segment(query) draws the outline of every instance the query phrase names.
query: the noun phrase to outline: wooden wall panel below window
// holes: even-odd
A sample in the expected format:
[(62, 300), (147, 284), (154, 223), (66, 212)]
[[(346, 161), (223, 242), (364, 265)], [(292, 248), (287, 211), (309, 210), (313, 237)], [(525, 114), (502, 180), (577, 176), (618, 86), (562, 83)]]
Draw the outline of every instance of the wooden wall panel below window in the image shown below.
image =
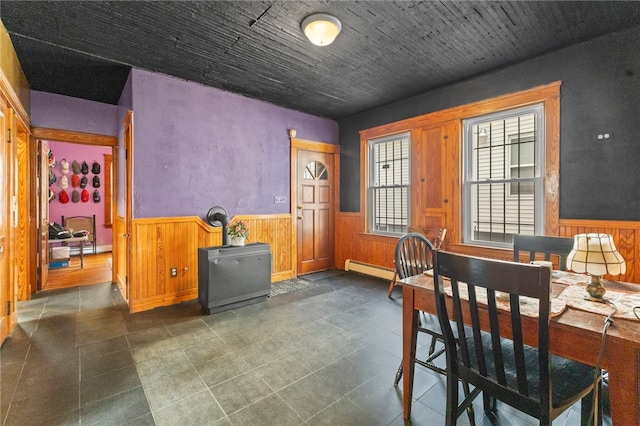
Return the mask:
[(364, 215), (357, 213), (343, 213), (341, 212), (337, 214), (335, 240), (336, 238), (335, 256), (335, 264), (337, 269), (344, 269), (345, 261), (349, 259), (355, 260), (369, 264), (395, 269), (394, 260), (394, 254), (397, 238), (364, 233), (365, 227), (365, 220)]
[[(197, 299), (198, 295), (198, 248), (216, 246), (222, 244), (222, 228), (211, 227), (198, 217), (170, 217), (168, 218), (155, 218), (133, 219), (132, 230), (132, 272), (129, 280), (130, 292), (129, 308), (131, 312), (137, 312), (190, 300)], [(270, 244), (272, 253), (272, 282), (291, 278), (291, 218), (289, 214), (277, 215), (236, 216), (235, 219), (244, 219), (249, 223), (250, 234), (247, 242), (264, 242)], [(178, 277), (171, 277), (171, 268), (177, 268)]]
[[(364, 227), (364, 215), (360, 213), (341, 213), (337, 213), (336, 232), (336, 267), (343, 270), (346, 259), (350, 259), (374, 265), (394, 268), (393, 261), (393, 254), (397, 238), (371, 235), (363, 233)], [(626, 261), (627, 272), (623, 275), (617, 276), (606, 276), (604, 279), (636, 283), (640, 283), (640, 222), (564, 219), (559, 222), (560, 236), (572, 237), (576, 234), (593, 232), (611, 234), (618, 250)], [(475, 246), (446, 241), (443, 248), (449, 251), (475, 256), (506, 260), (513, 260), (512, 250)]]

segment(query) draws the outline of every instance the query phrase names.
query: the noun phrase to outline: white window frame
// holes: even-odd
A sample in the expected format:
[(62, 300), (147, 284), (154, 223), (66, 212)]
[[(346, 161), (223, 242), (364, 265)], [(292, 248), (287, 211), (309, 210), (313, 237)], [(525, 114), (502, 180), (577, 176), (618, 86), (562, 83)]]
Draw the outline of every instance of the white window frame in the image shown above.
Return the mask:
[[(380, 138), (372, 139), (367, 141), (368, 198), (368, 221), (367, 229), (370, 234), (401, 236), (406, 233), (410, 223), (411, 189), (411, 140), (409, 131)], [(377, 145), (385, 144), (396, 141), (401, 141), (406, 139), (407, 143), (406, 151), (407, 155), (406, 159), (402, 158), (402, 164), (406, 164), (407, 170), (401, 175), (406, 176), (406, 182), (401, 182), (394, 185), (381, 185), (375, 180), (376, 176), (376, 170), (375, 149)], [(387, 188), (393, 190), (405, 190), (405, 195), (406, 203), (396, 208), (400, 208), (400, 214), (398, 218), (401, 223), (392, 224), (393, 227), (401, 227), (401, 229), (380, 229), (377, 214), (377, 199), (376, 195), (382, 188)]]
[[(514, 165), (512, 156), (513, 152), (513, 144), (512, 140), (518, 136), (516, 135), (508, 135), (509, 141), (509, 152), (508, 156), (509, 160), (508, 174), (509, 178), (513, 177), (513, 169), (518, 167), (518, 164)], [(535, 187), (534, 189), (534, 193), (525, 192), (521, 193), (513, 191), (514, 186), (513, 183), (508, 186), (507, 197), (517, 198), (518, 196), (523, 197), (533, 197), (535, 192)], [(520, 167), (534, 167), (534, 177), (535, 175), (535, 161), (532, 163), (523, 163), (519, 164)], [(521, 138), (534, 138), (533, 132), (526, 132), (521, 135)], [(536, 155), (534, 151), (534, 159)]]
[[(510, 188), (511, 183), (534, 181), (534, 195), (525, 194), (518, 195), (528, 200), (534, 197), (534, 230), (532, 234), (543, 235), (545, 230), (545, 209), (544, 176), (545, 155), (546, 141), (544, 104), (538, 104), (514, 109), (501, 111), (463, 120), (463, 139), (462, 144), (463, 148), (463, 212), (462, 216), (463, 222), (463, 240), (465, 244), (503, 248), (512, 248), (512, 242), (499, 242), (474, 238), (474, 220), (473, 191), (478, 185), (490, 182), (497, 184), (504, 183)], [(536, 115), (535, 132), (537, 136), (535, 151), (535, 160), (534, 177), (516, 178), (511, 176), (511, 153), (509, 152), (509, 164), (507, 176), (503, 179), (494, 179), (474, 180), (473, 173), (473, 132), (474, 126), (497, 120), (505, 120), (518, 116), (532, 113)], [(518, 194), (510, 195), (511, 190), (505, 188), (505, 196), (517, 198)]]

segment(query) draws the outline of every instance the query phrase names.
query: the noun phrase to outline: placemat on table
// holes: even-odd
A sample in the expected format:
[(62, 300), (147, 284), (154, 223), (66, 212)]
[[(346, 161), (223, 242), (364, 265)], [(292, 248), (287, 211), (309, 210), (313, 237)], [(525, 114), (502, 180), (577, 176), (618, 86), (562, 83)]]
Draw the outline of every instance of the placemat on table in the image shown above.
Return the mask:
[[(591, 300), (586, 291), (586, 285), (574, 284), (576, 285), (570, 285), (562, 291), (558, 298), (564, 300), (569, 307), (602, 315), (607, 316), (613, 311), (613, 307), (609, 304)], [(637, 320), (639, 319), (633, 314), (633, 307), (640, 306), (640, 293), (632, 293), (613, 290), (607, 290), (603, 298), (614, 304), (617, 310), (613, 317), (618, 318)]]
[[(536, 318), (538, 317), (538, 299), (520, 296), (520, 311), (521, 315)], [(555, 298), (551, 300), (551, 312), (550, 314), (552, 317), (560, 315), (565, 309), (568, 303), (563, 299)], [(486, 289), (482, 288), (477, 288), (476, 293), (476, 298), (479, 304), (488, 305)], [(506, 298), (496, 297), (496, 303), (498, 308), (506, 311), (510, 311), (510, 301)], [(468, 301), (468, 289), (465, 283), (460, 283), (459, 289), (461, 298)], [(445, 285), (444, 288), (446, 294), (452, 296), (451, 285)]]

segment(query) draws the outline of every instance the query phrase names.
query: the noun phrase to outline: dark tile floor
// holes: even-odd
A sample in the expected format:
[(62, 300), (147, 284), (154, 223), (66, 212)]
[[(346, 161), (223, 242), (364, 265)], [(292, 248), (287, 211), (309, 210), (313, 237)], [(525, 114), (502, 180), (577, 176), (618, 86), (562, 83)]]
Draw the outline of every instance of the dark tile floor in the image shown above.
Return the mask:
[[(315, 280), (315, 287), (271, 298), (264, 302), (212, 315), (203, 315), (197, 301), (130, 315), (116, 286), (104, 284), (40, 293), (31, 301), (19, 303), (19, 326), (0, 350), (0, 417), (2, 425), (301, 425), (404, 425), (402, 417), (402, 391), (392, 385), (401, 355), (401, 289), (394, 290), (395, 299), (387, 298), (387, 282), (350, 273), (334, 274)], [(444, 424), (445, 378), (417, 366), (412, 419), (415, 425), (439, 425)], [(501, 405), (496, 420), (485, 419), (479, 406), (476, 410), (477, 424), (521, 425), (538, 424), (530, 418)], [(553, 424), (579, 425), (579, 409), (574, 407)], [(464, 415), (459, 423), (469, 424)]]

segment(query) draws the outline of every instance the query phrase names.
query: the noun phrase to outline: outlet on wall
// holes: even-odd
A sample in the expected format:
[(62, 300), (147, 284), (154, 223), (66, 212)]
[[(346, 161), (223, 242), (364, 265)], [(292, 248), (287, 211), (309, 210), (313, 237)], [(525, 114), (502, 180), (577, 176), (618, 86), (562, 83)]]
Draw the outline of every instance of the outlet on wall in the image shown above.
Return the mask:
[(596, 141), (602, 142), (607, 141), (613, 140), (613, 131), (605, 131), (596, 134)]
[(170, 276), (173, 277), (177, 277), (178, 273), (177, 271), (177, 267), (174, 267), (170, 268)]
[(274, 196), (274, 202), (275, 204), (286, 203), (286, 197), (282, 196)]

